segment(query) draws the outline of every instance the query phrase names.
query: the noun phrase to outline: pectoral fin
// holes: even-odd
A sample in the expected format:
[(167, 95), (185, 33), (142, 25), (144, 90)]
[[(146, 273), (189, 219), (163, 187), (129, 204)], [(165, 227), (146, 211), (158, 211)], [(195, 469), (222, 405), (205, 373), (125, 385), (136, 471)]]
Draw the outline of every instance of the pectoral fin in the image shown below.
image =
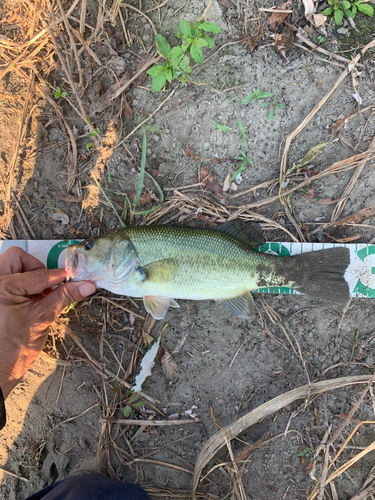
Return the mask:
[(241, 318), (251, 318), (254, 314), (254, 304), (253, 299), (250, 293), (251, 292), (247, 292), (240, 296), (231, 299), (218, 301), (217, 302), (221, 303), (225, 307), (231, 311), (232, 313)]
[(170, 306), (175, 308), (179, 306), (177, 302), (173, 299), (167, 297), (145, 296), (143, 298), (145, 309), (156, 319), (164, 319), (165, 316), (169, 307)]

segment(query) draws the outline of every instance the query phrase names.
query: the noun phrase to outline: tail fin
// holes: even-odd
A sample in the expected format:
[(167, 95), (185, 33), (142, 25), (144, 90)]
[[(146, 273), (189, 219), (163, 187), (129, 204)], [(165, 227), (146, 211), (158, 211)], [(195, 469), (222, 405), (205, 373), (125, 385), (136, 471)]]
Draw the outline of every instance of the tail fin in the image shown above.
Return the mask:
[(296, 284), (293, 288), (305, 294), (328, 301), (338, 303), (345, 303), (349, 298), (349, 289), (348, 284), (344, 278), (345, 271), (350, 263), (350, 252), (348, 248), (340, 247), (311, 252), (306, 253), (292, 257), (290, 271), (293, 280)]

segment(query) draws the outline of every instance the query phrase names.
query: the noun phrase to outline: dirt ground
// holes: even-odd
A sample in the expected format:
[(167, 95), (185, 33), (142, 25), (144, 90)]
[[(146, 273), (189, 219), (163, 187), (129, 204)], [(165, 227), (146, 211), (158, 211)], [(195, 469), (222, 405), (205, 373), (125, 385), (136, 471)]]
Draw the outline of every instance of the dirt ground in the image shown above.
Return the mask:
[[(65, 23), (51, 25), (70, 9), (72, 2), (6, 0), (0, 3), (0, 134), (1, 140), (0, 237), (4, 239), (78, 239), (120, 228), (119, 216), (126, 224), (175, 223), (203, 227), (230, 217), (259, 222), (266, 241), (331, 241), (374, 242), (375, 177), (374, 173), (375, 91), (375, 49), (365, 52), (366, 68), (358, 65), (358, 87), (353, 89), (352, 75), (347, 75), (290, 144), (285, 169), (305, 156), (312, 146), (328, 142), (322, 154), (283, 180), (282, 189), (293, 188), (306, 179), (306, 185), (284, 196), (282, 205), (278, 197), (285, 140), (333, 88), (348, 64), (337, 56), (350, 59), (375, 38), (373, 20), (362, 15), (356, 17), (355, 41), (347, 20), (339, 29), (334, 23), (318, 28), (306, 19), (302, 2), (294, 1), (281, 8), (291, 10), (285, 22), (305, 31), (303, 36), (326, 53), (310, 48), (285, 24), (276, 28), (277, 36), (290, 32), (295, 37), (284, 56), (274, 48), (276, 34), (269, 29), (271, 1), (233, 0), (173, 0), (157, 3), (151, 0), (119, 4), (98, 0), (87, 0), (85, 34), (78, 33), (83, 2), (78, 0)], [(325, 447), (365, 389), (375, 366), (374, 301), (355, 297), (346, 308), (301, 296), (255, 294), (256, 316), (252, 321), (240, 320), (213, 302), (180, 302), (180, 309), (170, 309), (164, 321), (151, 322), (141, 303), (101, 291), (57, 319), (43, 353), (7, 400), (8, 424), (0, 436), (0, 498), (19, 500), (80, 470), (95, 471), (144, 486), (154, 498), (193, 498), (194, 467), (199, 481), (196, 494), (206, 499), (303, 500), (310, 496), (323, 471)], [(180, 19), (198, 21), (201, 17), (222, 27), (213, 49), (204, 48), (205, 62), (193, 68), (188, 85), (174, 81), (160, 92), (150, 93), (151, 77), (143, 75), (110, 102), (104, 94), (129, 71), (131, 78), (155, 53), (154, 30), (175, 46)], [(329, 463), (344, 443), (343, 451), (327, 474), (339, 471), (320, 498), (339, 500), (371, 498), (375, 453), (358, 454), (374, 443), (375, 400), (371, 389), (328, 449)], [(350, 377), (356, 382), (317, 394), (312, 390), (264, 415), (236, 437), (227, 432), (227, 441), (207, 464), (201, 453), (210, 437), (262, 405), (303, 386)], [(123, 409), (131, 403), (124, 382), (133, 385), (145, 348), (145, 331), (156, 340), (162, 332), (161, 350), (143, 389), (148, 401), (125, 418)], [(131, 216), (130, 204), (138, 183), (143, 133), (147, 139), (147, 174), (138, 212), (162, 205), (151, 214)], [(242, 103), (256, 89), (274, 94), (274, 116), (270, 121), (261, 101)], [(242, 172), (242, 181), (223, 192), (225, 181), (238, 167), (240, 149), (251, 161)], [(347, 166), (325, 176), (319, 174), (348, 158)], [(134, 422), (150, 418), (170, 425), (141, 426)], [(332, 223), (353, 214), (355, 225)], [(353, 96), (356, 89), (363, 100), (360, 106)], [(371, 150), (362, 165), (358, 155)], [(353, 465), (345, 471), (339, 468), (353, 459)], [(368, 420), (352, 435), (356, 424)], [(328, 5), (319, 1), (318, 12)], [(211, 120), (229, 129), (219, 129)]]

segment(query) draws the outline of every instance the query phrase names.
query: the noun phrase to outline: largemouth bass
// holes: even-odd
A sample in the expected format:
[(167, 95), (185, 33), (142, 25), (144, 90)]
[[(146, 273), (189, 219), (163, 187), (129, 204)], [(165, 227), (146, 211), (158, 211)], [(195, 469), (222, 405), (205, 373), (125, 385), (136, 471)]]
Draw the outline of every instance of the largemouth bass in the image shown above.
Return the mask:
[(89, 239), (68, 248), (65, 267), (70, 280), (93, 280), (97, 286), (118, 294), (143, 298), (145, 308), (155, 319), (163, 319), (169, 307), (179, 307), (175, 299), (212, 300), (219, 302), (239, 317), (248, 318), (252, 316), (254, 307), (250, 291), (260, 287), (271, 286), (289, 287), (311, 296), (338, 303), (345, 303), (349, 298), (349, 290), (344, 274), (350, 262), (349, 249), (342, 247), (306, 253), (291, 257), (283, 257), (258, 253), (252, 249), (251, 243), (240, 225), (234, 222), (230, 222), (213, 229), (201, 229), (177, 226), (145, 226), (131, 227)]

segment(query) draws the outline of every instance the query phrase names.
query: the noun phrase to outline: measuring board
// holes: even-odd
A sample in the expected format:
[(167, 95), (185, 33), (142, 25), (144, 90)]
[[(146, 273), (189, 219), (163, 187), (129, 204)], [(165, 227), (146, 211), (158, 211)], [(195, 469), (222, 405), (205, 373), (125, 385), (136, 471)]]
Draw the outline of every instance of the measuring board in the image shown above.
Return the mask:
[[(375, 298), (375, 245), (359, 244), (309, 243), (287, 243), (283, 242), (279, 243), (272, 242), (263, 244), (258, 250), (260, 252), (273, 254), (283, 256), (289, 256), (311, 251), (315, 251), (325, 249), (342, 246), (350, 249), (350, 264), (345, 274), (345, 278), (348, 283), (351, 297), (362, 297)], [(79, 243), (81, 240), (5, 240), (0, 242), (0, 254), (13, 246), (21, 248), (41, 261), (48, 269), (63, 268), (65, 264), (66, 249), (70, 245)], [(250, 291), (254, 293), (293, 294), (299, 293), (287, 287), (264, 287)]]

